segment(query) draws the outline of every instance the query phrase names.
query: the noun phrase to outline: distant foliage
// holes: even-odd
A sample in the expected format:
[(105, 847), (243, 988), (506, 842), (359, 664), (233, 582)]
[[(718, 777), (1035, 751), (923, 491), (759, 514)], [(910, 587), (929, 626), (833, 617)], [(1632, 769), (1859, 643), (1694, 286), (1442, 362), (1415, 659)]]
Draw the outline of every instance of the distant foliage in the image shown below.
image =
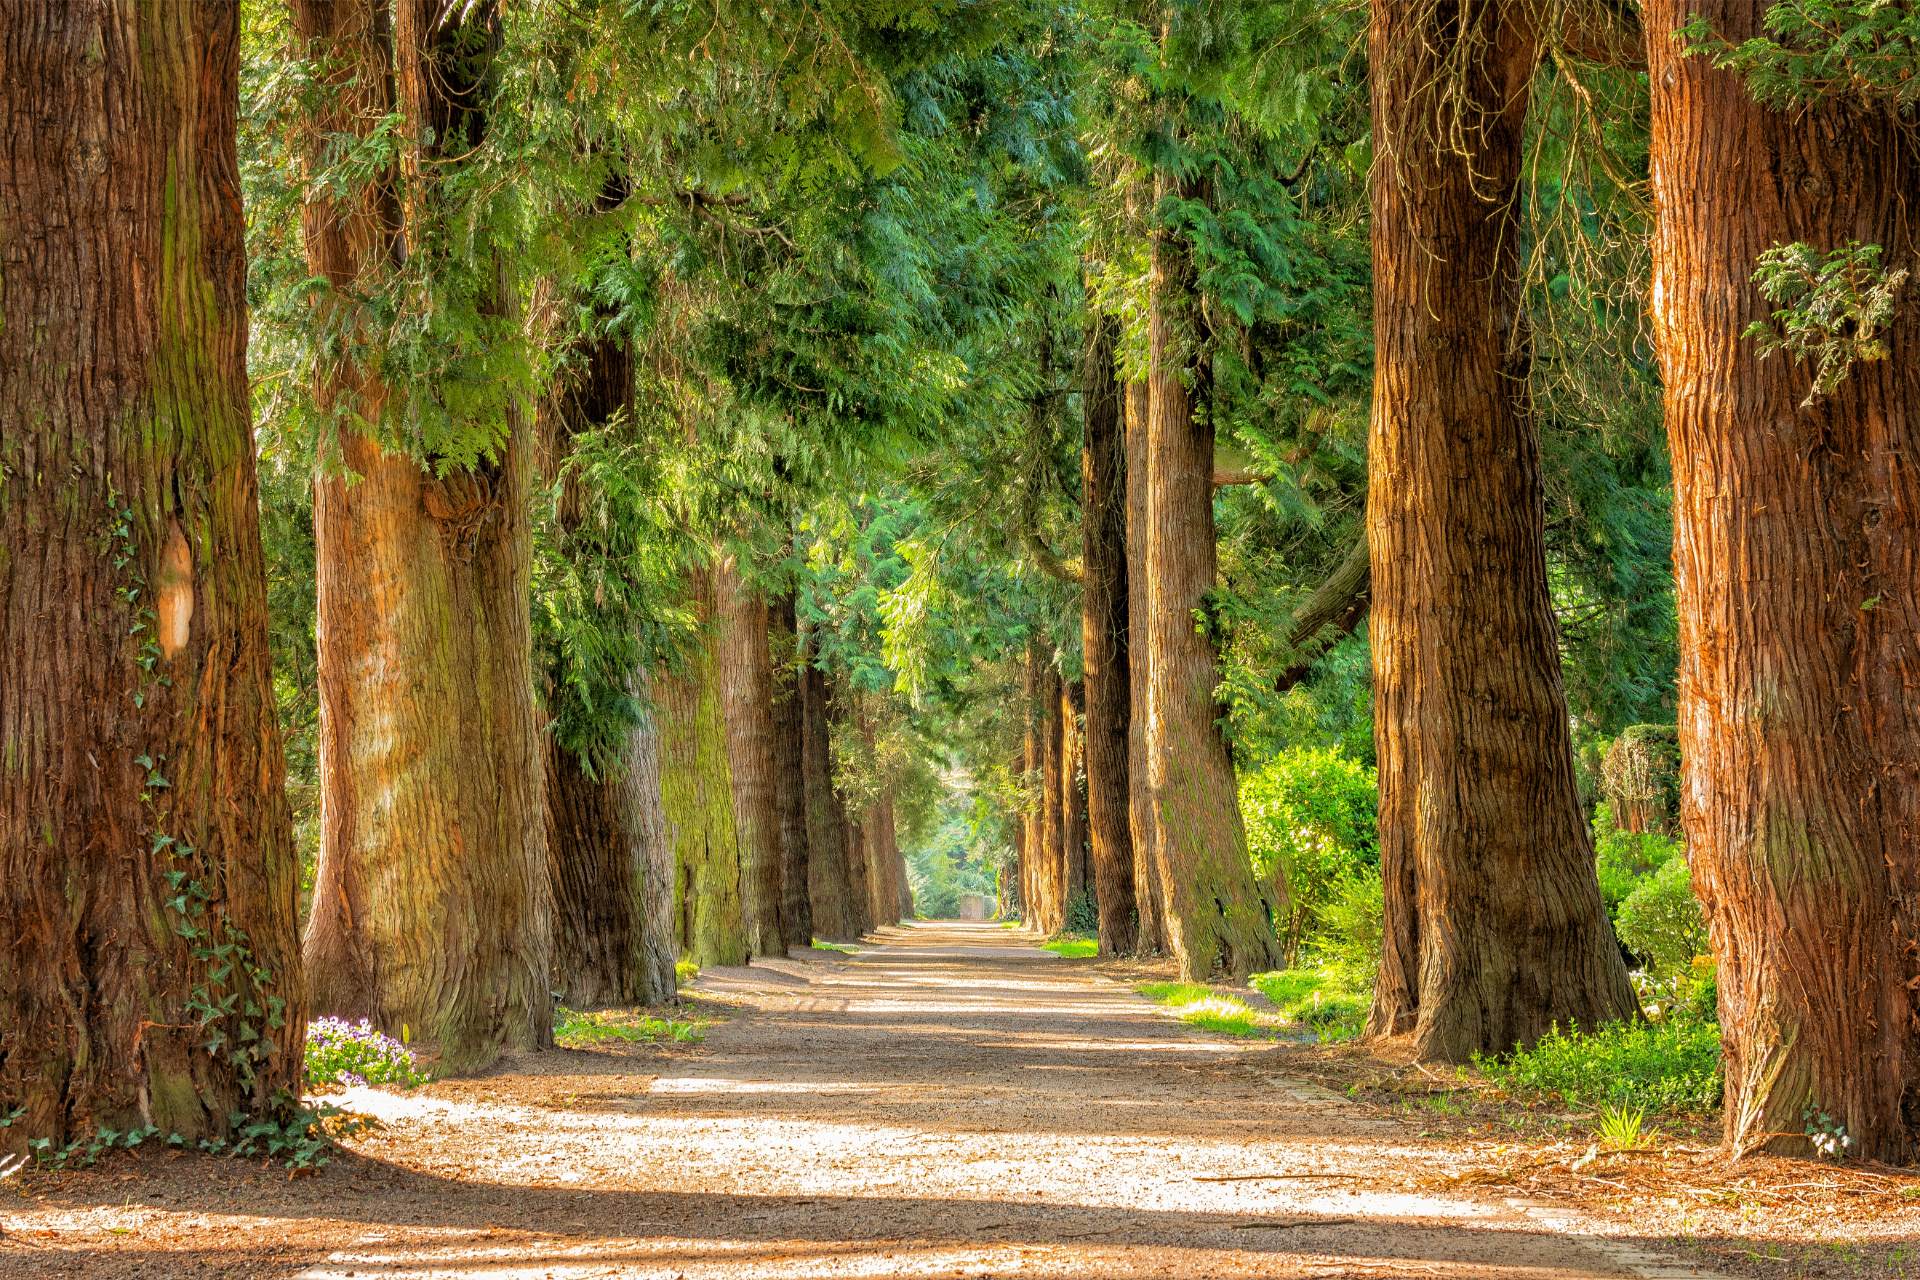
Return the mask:
[(374, 1029), (366, 1018), (354, 1023), (327, 1016), (309, 1023), (305, 1048), (306, 1073), (309, 1084), (334, 1084), (344, 1086), (391, 1084), (409, 1088), (426, 1082), (429, 1078), (405, 1044)]
[(1287, 904), (1281, 931), (1291, 959), (1310, 946), (1325, 927), (1327, 911), (1349, 878), (1378, 866), (1377, 781), (1373, 770), (1332, 749), (1305, 748), (1282, 751), (1241, 781), (1241, 804), (1246, 823), (1250, 856), (1260, 877), (1285, 888)]
[(1706, 1113), (1719, 1104), (1721, 1092), (1720, 1031), (1712, 1022), (1680, 1017), (1660, 1022), (1620, 1022), (1589, 1032), (1553, 1030), (1531, 1047), (1497, 1059), (1478, 1057), (1473, 1064), (1493, 1082), (1516, 1093), (1552, 1098), (1580, 1107), (1637, 1107), (1652, 1111)]
[(1883, 335), (1892, 322), (1898, 298), (1910, 275), (1906, 268), (1880, 268), (1881, 246), (1851, 243), (1823, 254), (1803, 242), (1774, 247), (1761, 254), (1753, 278), (1765, 299), (1777, 305), (1770, 322), (1754, 322), (1744, 335), (1755, 340), (1762, 358), (1783, 351), (1797, 364), (1811, 363), (1816, 367), (1812, 389), (1801, 405), (1810, 406), (1820, 397), (1833, 394), (1848, 377), (1854, 365), (1888, 359), (1891, 351)]

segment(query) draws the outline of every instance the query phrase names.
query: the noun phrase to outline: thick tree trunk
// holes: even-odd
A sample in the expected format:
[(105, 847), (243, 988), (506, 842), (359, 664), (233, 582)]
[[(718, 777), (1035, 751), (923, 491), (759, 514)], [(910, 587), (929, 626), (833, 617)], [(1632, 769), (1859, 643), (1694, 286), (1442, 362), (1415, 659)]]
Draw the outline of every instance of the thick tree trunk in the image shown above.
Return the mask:
[(1450, 20), (1440, 10), (1375, 1), (1372, 31), (1375, 118), (1382, 142), (1373, 176), (1376, 370), (1369, 454), (1368, 528), (1373, 575), (1372, 640), (1380, 785), (1380, 838), (1385, 890), (1385, 946), (1370, 1027), (1375, 1035), (1410, 1033), (1418, 1056), (1454, 1060), (1531, 1042), (1555, 1023), (1588, 1026), (1635, 1014), (1635, 1002), (1598, 893), (1590, 835), (1577, 795), (1543, 549), (1543, 504), (1537, 440), (1529, 411), (1512, 202), (1518, 181), (1528, 84), (1537, 59), (1518, 4), (1485, 5)]
[(1150, 671), (1150, 653), (1147, 630), (1151, 612), (1152, 590), (1146, 562), (1147, 498), (1150, 472), (1147, 463), (1148, 387), (1145, 381), (1130, 381), (1125, 386), (1125, 492), (1127, 576), (1128, 732), (1127, 736), (1128, 824), (1133, 856), (1133, 882), (1137, 915), (1136, 950), (1142, 954), (1157, 954), (1166, 950), (1163, 893), (1155, 849), (1156, 825), (1148, 770), (1147, 717)]
[(679, 670), (659, 676), (654, 683), (660, 736), (662, 805), (674, 858), (676, 934), (683, 953), (702, 966), (746, 964), (749, 952), (741, 908), (741, 868), (723, 699), (717, 677), (715, 595), (712, 571), (699, 569), (692, 574), (693, 607), (703, 627), (699, 643)]
[(658, 735), (650, 712), (646, 721), (627, 732), (622, 759), (596, 777), (587, 773), (579, 759), (549, 736), (547, 745), (546, 830), (555, 901), (553, 944), (554, 986), (574, 1008), (613, 1004), (660, 1004), (676, 993), (672, 855), (662, 815)]
[(1166, 942), (1186, 979), (1238, 978), (1279, 965), (1281, 954), (1272, 928), (1276, 912), (1252, 874), (1231, 758), (1218, 722), (1223, 713), (1213, 697), (1221, 674), (1214, 639), (1197, 617), (1215, 583), (1216, 553), (1213, 513), (1213, 438), (1206, 362), (1184, 347), (1199, 326), (1189, 253), (1163, 230), (1156, 230), (1152, 249), (1149, 405), (1147, 436), (1146, 572), (1153, 585), (1147, 640), (1149, 652), (1148, 767), (1156, 830), (1154, 852), (1162, 888)]
[(0, 135), (8, 140), (0, 188), (0, 810), (0, 1115), (25, 1109), (0, 1135), (0, 1152), (149, 1124), (190, 1139), (230, 1134), (230, 1113), (262, 1118), (300, 1091), (305, 1008), (295, 942), (296, 866), (268, 661), (266, 603), (245, 365), (245, 254), (235, 143), (240, 33), (236, 3), (160, 6), (129, 0), (85, 5), (0, 1)]
[(1085, 698), (1085, 762), (1089, 832), (1099, 919), (1100, 953), (1114, 956), (1132, 951), (1136, 940), (1136, 911), (1129, 783), (1130, 694), (1128, 644), (1127, 490), (1121, 393), (1116, 363), (1117, 323), (1111, 316), (1094, 316), (1084, 373), (1082, 618)]
[(773, 671), (768, 610), (765, 601), (742, 581), (736, 562), (728, 556), (715, 569), (720, 621), (718, 673), (723, 695), (740, 857), (742, 917), (749, 954), (759, 956), (784, 955), (786, 944), (780, 913), (785, 859), (776, 779)]
[(781, 918), (787, 947), (807, 948), (813, 933), (809, 879), (809, 842), (804, 778), (805, 762), (799, 643), (795, 598), (790, 592), (773, 602), (769, 610), (769, 632), (773, 656), (774, 692), (773, 707), (776, 802), (783, 854)]
[[(350, 429), (341, 432), (340, 459), (355, 479), (324, 469), (315, 479), (322, 837), (305, 952), (317, 1011), (369, 1018), (389, 1031), (407, 1028), (450, 1072), (483, 1069), (504, 1049), (548, 1043), (551, 894), (545, 851), (539, 728), (532, 693), (529, 608), (531, 432), (510, 422), (507, 440), (488, 464), (441, 474)], [(420, 0), (400, 4), (390, 40), (384, 11), (369, 5), (303, 2), (294, 5), (298, 33), (333, 57), (340, 78), (315, 132), (366, 133), (397, 107), (429, 152), (409, 160), (406, 213), (397, 217), (389, 179), (372, 181), (348, 198), (313, 197), (303, 214), (312, 269), (343, 296), (389, 267), (396, 226), (410, 227), (415, 244), (433, 242), (429, 168), (473, 143), (483, 125), (484, 65), (461, 41), (494, 42), (497, 17), (490, 5), (474, 6), (455, 23), (439, 24)], [(367, 371), (343, 365), (320, 372), (320, 400), (333, 412), (375, 422), (394, 417), (386, 402), (410, 389), (381, 387)]]
[(861, 931), (853, 895), (853, 878), (848, 865), (855, 850), (850, 848), (844, 816), (833, 786), (826, 674), (807, 661), (804, 649), (800, 674), (800, 697), (802, 714), (803, 778), (809, 851), (808, 884), (814, 932), (829, 939), (847, 940), (858, 937)]
[(1654, 311), (1675, 480), (1675, 565), (1681, 648), (1679, 731), (1683, 764), (1682, 819), (1718, 965), (1729, 1150), (1805, 1153), (1808, 1108), (1844, 1126), (1854, 1155), (1901, 1163), (1920, 1157), (1920, 700), (1920, 472), (1920, 291), (1910, 281), (1886, 336), (1891, 358), (1857, 364), (1835, 391), (1803, 405), (1814, 371), (1781, 355), (1763, 361), (1743, 330), (1771, 312), (1750, 281), (1758, 256), (1773, 245), (1801, 242), (1824, 254), (1854, 241), (1883, 246), (1882, 265), (1920, 272), (1914, 205), (1920, 162), (1909, 131), (1882, 113), (1825, 102), (1784, 114), (1759, 107), (1737, 77), (1701, 57), (1685, 58), (1667, 33), (1696, 13), (1735, 44), (1761, 33), (1759, 0), (1658, 1), (1645, 6), (1653, 88), (1653, 183), (1656, 205)]

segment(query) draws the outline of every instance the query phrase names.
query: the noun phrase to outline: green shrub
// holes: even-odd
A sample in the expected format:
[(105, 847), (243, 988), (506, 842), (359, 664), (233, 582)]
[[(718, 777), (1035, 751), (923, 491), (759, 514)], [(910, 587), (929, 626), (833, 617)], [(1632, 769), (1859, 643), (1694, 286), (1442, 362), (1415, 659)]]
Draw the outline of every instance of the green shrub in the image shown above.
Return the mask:
[(1075, 891), (1068, 899), (1065, 912), (1065, 933), (1088, 936), (1097, 936), (1099, 927), (1097, 902), (1093, 890), (1089, 887)]
[(1558, 1099), (1574, 1107), (1641, 1107), (1651, 1111), (1707, 1113), (1718, 1105), (1721, 1093), (1720, 1034), (1714, 1023), (1675, 1016), (1662, 1022), (1613, 1022), (1591, 1033), (1552, 1031), (1533, 1046), (1496, 1059), (1476, 1057), (1473, 1063), (1488, 1079), (1516, 1093)]
[(1687, 860), (1676, 856), (1641, 881), (1620, 905), (1616, 925), (1621, 940), (1634, 953), (1645, 958), (1655, 974), (1680, 976), (1689, 970), (1695, 957), (1707, 950), (1708, 940), (1703, 913), (1691, 887)]
[(1377, 785), (1374, 771), (1333, 748), (1295, 748), (1282, 751), (1242, 780), (1240, 798), (1248, 832), (1249, 852), (1257, 873), (1269, 883), (1284, 883), (1288, 904), (1284, 918), (1277, 923), (1291, 960), (1312, 947), (1325, 922), (1325, 915), (1345, 880), (1364, 869), (1377, 866)]
[(1369, 991), (1378, 968), (1383, 936), (1384, 896), (1382, 877), (1376, 868), (1352, 872), (1335, 883), (1323, 913), (1323, 923), (1311, 951), (1354, 990)]
[(1324, 1041), (1345, 1040), (1357, 1037), (1364, 1030), (1371, 998), (1365, 986), (1357, 984), (1339, 970), (1327, 967), (1315, 969), (1298, 968), (1252, 975), (1249, 983), (1276, 1006), (1286, 1020), (1312, 1028)]

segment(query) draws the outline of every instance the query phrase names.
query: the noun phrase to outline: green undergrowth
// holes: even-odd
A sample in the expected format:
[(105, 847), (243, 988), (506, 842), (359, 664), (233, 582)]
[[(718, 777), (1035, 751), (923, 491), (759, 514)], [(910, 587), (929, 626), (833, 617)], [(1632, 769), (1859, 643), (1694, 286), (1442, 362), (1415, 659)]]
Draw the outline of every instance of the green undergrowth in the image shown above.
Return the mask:
[(563, 1048), (579, 1049), (612, 1041), (631, 1043), (649, 1043), (667, 1041), (682, 1043), (696, 1043), (705, 1037), (706, 1020), (701, 1018), (677, 1019), (662, 1018), (638, 1009), (617, 1009), (583, 1012), (560, 1007), (556, 1009), (554, 1036), (556, 1045)]
[(1311, 1029), (1323, 1041), (1342, 1041), (1357, 1038), (1364, 1029), (1370, 1006), (1370, 994), (1337, 968), (1325, 967), (1293, 969), (1256, 974), (1249, 983), (1272, 1003), (1286, 1022)]
[(1525, 1100), (1559, 1101), (1575, 1108), (1635, 1108), (1650, 1113), (1707, 1114), (1719, 1106), (1722, 1082), (1719, 1028), (1705, 1019), (1677, 1016), (1658, 1022), (1613, 1022), (1590, 1032), (1553, 1030), (1530, 1048), (1495, 1058), (1475, 1057), (1473, 1065), (1493, 1084)]
[(1063, 934), (1047, 940), (1041, 944), (1043, 949), (1065, 958), (1075, 959), (1092, 958), (1098, 955), (1098, 944), (1096, 940), (1088, 937)]
[(1217, 991), (1203, 984), (1183, 982), (1159, 982), (1139, 985), (1135, 991), (1166, 1007), (1183, 1022), (1207, 1031), (1246, 1038), (1278, 1038), (1282, 1022), (1274, 1015), (1255, 1010), (1235, 995)]
[(849, 945), (816, 939), (810, 942), (811, 948), (815, 950), (833, 952), (845, 954), (859, 954), (859, 948)]

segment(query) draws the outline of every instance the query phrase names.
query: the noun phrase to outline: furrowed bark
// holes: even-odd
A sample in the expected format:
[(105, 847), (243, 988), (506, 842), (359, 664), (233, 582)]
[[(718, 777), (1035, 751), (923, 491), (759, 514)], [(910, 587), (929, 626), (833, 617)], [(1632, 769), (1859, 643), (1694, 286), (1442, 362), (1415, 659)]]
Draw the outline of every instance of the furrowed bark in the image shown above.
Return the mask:
[(1920, 1156), (1920, 700), (1920, 476), (1920, 288), (1910, 281), (1884, 334), (1889, 358), (1858, 362), (1833, 392), (1804, 403), (1815, 373), (1784, 355), (1763, 360), (1744, 330), (1772, 311), (1751, 280), (1758, 257), (1772, 246), (1802, 242), (1822, 254), (1856, 242), (1882, 246), (1881, 266), (1920, 272), (1914, 205), (1920, 166), (1910, 127), (1869, 106), (1827, 99), (1784, 113), (1761, 108), (1735, 74), (1688, 56), (1669, 33), (1694, 13), (1734, 44), (1761, 34), (1761, 2), (1660, 0), (1645, 6), (1653, 89), (1652, 177), (1657, 209), (1653, 306), (1675, 483), (1675, 572), (1680, 631), (1681, 811), (1696, 888), (1706, 906), (1718, 974), (1729, 1152), (1807, 1153), (1808, 1110), (1830, 1116), (1852, 1140), (1850, 1155), (1904, 1164)]
[[(405, 1029), (449, 1072), (484, 1069), (506, 1049), (548, 1044), (551, 890), (545, 848), (539, 725), (532, 692), (529, 611), (531, 430), (510, 420), (506, 439), (490, 461), (442, 474), (348, 426), (340, 431), (340, 460), (355, 479), (326, 468), (314, 480), (323, 834), (304, 952), (316, 1011), (369, 1018), (390, 1032)], [(294, 5), (295, 31), (338, 70), (316, 128), (316, 149), (328, 147), (327, 133), (364, 134), (397, 109), (410, 132), (401, 167), (343, 195), (315, 193), (302, 212), (312, 270), (335, 290), (317, 303), (324, 315), (399, 259), (405, 242), (430, 243), (436, 176), (481, 134), (498, 19), (492, 4), (477, 4), (445, 24), (426, 0), (406, 0), (395, 9), (391, 33), (384, 5), (303, 1)], [(319, 371), (318, 399), (343, 420), (392, 420), (387, 403), (412, 389), (384, 387), (369, 371), (342, 364)], [(504, 288), (482, 304), (498, 312), (508, 304)], [(402, 178), (409, 198), (395, 205)]]
[(804, 776), (805, 762), (799, 643), (794, 595), (788, 593), (775, 600), (770, 607), (770, 642), (773, 654), (776, 801), (783, 854), (781, 919), (788, 947), (807, 948), (813, 933), (809, 879), (809, 843)]
[(1151, 657), (1147, 631), (1152, 605), (1152, 586), (1146, 563), (1147, 497), (1150, 477), (1147, 462), (1148, 389), (1145, 381), (1130, 381), (1125, 388), (1126, 513), (1128, 685), (1128, 824), (1133, 853), (1133, 878), (1137, 916), (1136, 950), (1149, 956), (1165, 950), (1163, 890), (1155, 848), (1157, 829), (1150, 786), (1147, 743), (1147, 715)]
[(815, 935), (838, 940), (856, 939), (861, 932), (853, 902), (848, 834), (833, 786), (825, 673), (808, 661), (804, 639), (799, 680), (802, 717), (803, 781), (809, 849), (808, 886)]
[(1129, 783), (1130, 681), (1128, 647), (1127, 487), (1121, 393), (1116, 364), (1117, 323), (1111, 316), (1094, 316), (1084, 372), (1084, 432), (1082, 458), (1083, 564), (1082, 618), (1085, 698), (1085, 761), (1089, 834), (1099, 918), (1100, 953), (1113, 956), (1133, 951), (1136, 939), (1136, 911)]
[(1213, 438), (1206, 364), (1190, 352), (1199, 321), (1189, 252), (1164, 230), (1156, 229), (1152, 248), (1149, 405), (1147, 434), (1146, 571), (1153, 585), (1148, 626), (1148, 769), (1156, 829), (1154, 855), (1162, 885), (1166, 943), (1189, 981), (1276, 968), (1282, 956), (1272, 928), (1276, 912), (1251, 872), (1232, 761), (1218, 722), (1223, 712), (1213, 697), (1220, 676), (1216, 644), (1196, 618), (1215, 582), (1216, 552), (1212, 502)]
[(742, 581), (736, 562), (729, 556), (720, 561), (715, 572), (720, 621), (718, 673), (722, 689), (740, 860), (742, 918), (749, 955), (783, 955), (787, 946), (780, 915), (785, 860), (776, 778), (773, 674), (768, 609), (765, 601)]
[(1417, 1056), (1455, 1061), (1532, 1042), (1555, 1024), (1590, 1026), (1635, 1014), (1637, 1007), (1598, 892), (1590, 834), (1577, 794), (1543, 546), (1544, 518), (1538, 443), (1526, 391), (1528, 357), (1511, 205), (1519, 180), (1528, 85), (1539, 56), (1515, 2), (1465, 9), (1375, 2), (1371, 36), (1374, 111), (1382, 146), (1373, 176), (1376, 368), (1369, 450), (1368, 511), (1385, 944), (1369, 1030), (1376, 1035), (1410, 1034)]
[(266, 595), (245, 362), (245, 245), (235, 141), (241, 37), (236, 3), (162, 6), (127, 0), (82, 6), (0, 1), (0, 132), (8, 148), (0, 220), (0, 674), (0, 1116), (24, 1109), (0, 1135), (0, 1153), (149, 1125), (190, 1140), (231, 1135), (230, 1113), (269, 1120), (300, 1095), (305, 1004), (295, 938), (296, 865), (268, 660)]
[(683, 952), (701, 966), (746, 964), (749, 950), (741, 908), (741, 869), (723, 699), (717, 678), (716, 593), (712, 570), (695, 570), (690, 585), (694, 610), (702, 626), (702, 635), (680, 669), (657, 676), (654, 683), (661, 748), (661, 792), (667, 835), (674, 854), (676, 934)]

